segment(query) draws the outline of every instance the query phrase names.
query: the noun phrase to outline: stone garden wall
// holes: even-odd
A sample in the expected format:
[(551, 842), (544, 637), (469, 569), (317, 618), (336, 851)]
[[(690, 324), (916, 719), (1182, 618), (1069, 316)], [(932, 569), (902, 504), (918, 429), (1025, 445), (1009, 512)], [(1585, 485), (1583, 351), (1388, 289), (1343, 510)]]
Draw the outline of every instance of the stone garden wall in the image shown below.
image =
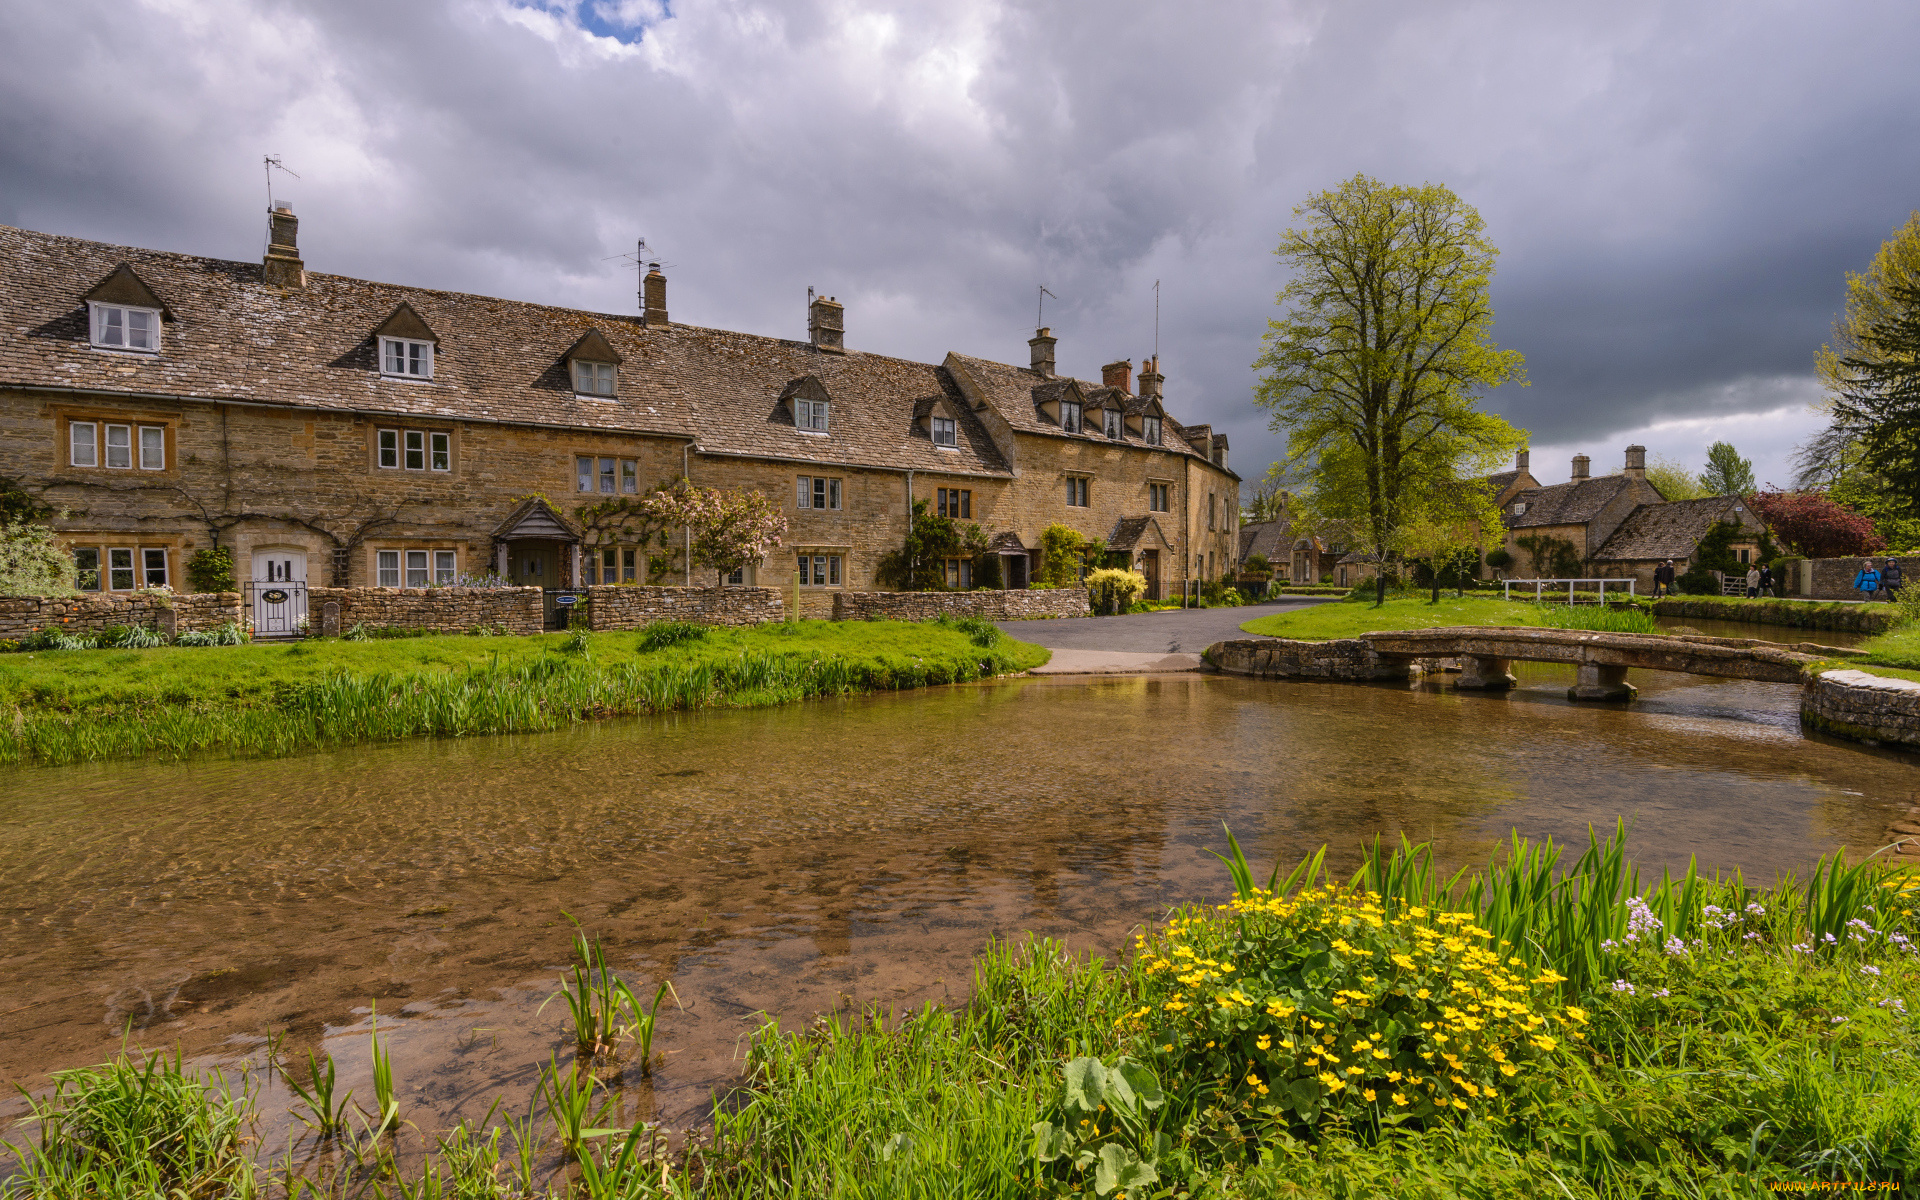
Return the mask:
[(913, 621), (930, 619), (943, 614), (999, 620), (1088, 616), (1091, 610), (1085, 588), (959, 591), (949, 592), (833, 592), (832, 620), (850, 620), (871, 618)]
[[(1800, 562), (1800, 579), (1787, 581), (1789, 594), (1820, 600), (1864, 600), (1865, 594), (1852, 589), (1852, 582), (1864, 563), (1865, 558), (1807, 559)], [(1920, 584), (1920, 556), (1895, 556), (1901, 565), (1904, 578), (1908, 585)], [(1884, 566), (1886, 556), (1876, 557), (1877, 565)], [(1884, 603), (1884, 593), (1876, 593), (1876, 601)]]
[(515, 588), (309, 588), (308, 593), (308, 618), (313, 632), (334, 637), (358, 625), (423, 629), (437, 632), (462, 633), (478, 628), (515, 634), (536, 634), (544, 628), (544, 597), (540, 587)]
[(1409, 677), (1410, 659), (1379, 655), (1367, 641), (1353, 638), (1319, 642), (1282, 639), (1226, 640), (1209, 647), (1204, 657), (1213, 668), (1227, 673), (1266, 678), (1308, 678), (1358, 681), (1404, 679)]
[(66, 633), (98, 632), (110, 626), (139, 626), (171, 634), (191, 630), (201, 630), (240, 620), (241, 597), (235, 593), (194, 593), (162, 598), (149, 595), (104, 593), (67, 597), (0, 597), (0, 639), (18, 640), (42, 628), (56, 628)]
[(750, 625), (786, 619), (786, 607), (779, 589), (757, 587), (694, 588), (626, 585), (601, 585), (587, 589), (590, 605), (590, 628), (597, 631), (634, 629), (662, 620), (687, 621), (713, 625)]

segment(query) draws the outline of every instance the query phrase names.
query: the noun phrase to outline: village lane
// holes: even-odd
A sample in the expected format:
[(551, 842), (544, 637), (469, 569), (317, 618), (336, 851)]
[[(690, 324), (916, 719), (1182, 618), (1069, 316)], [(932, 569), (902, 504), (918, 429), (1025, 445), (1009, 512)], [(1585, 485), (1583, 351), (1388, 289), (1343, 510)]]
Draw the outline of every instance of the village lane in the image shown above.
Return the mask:
[(1053, 660), (1034, 674), (1123, 673), (1198, 670), (1201, 666), (1199, 655), (1212, 643), (1246, 636), (1239, 625), (1255, 617), (1327, 602), (1320, 597), (1285, 597), (1280, 600), (1228, 608), (1177, 610), (1103, 617), (1009, 621), (996, 624), (1010, 636), (1054, 650)]

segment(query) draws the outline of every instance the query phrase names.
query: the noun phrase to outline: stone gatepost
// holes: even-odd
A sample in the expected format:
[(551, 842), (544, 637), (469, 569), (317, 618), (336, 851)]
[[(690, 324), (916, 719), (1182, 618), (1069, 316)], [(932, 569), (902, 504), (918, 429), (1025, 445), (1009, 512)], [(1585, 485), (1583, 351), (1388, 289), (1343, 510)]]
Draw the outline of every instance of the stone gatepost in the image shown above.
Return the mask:
[(1517, 686), (1517, 678), (1510, 673), (1510, 660), (1496, 657), (1476, 655), (1464, 655), (1460, 657), (1461, 671), (1455, 682), (1456, 688), (1467, 690), (1506, 690)]
[(1626, 682), (1627, 667), (1607, 664), (1582, 663), (1577, 666), (1576, 684), (1568, 691), (1568, 699), (1578, 701), (1631, 701), (1637, 694), (1637, 689)]
[(154, 612), (156, 631), (170, 639), (176, 635), (178, 628), (178, 614), (173, 608), (158, 608)]
[(341, 630), (341, 606), (338, 601), (330, 600), (322, 604), (321, 625), (321, 632), (324, 637), (339, 637)]

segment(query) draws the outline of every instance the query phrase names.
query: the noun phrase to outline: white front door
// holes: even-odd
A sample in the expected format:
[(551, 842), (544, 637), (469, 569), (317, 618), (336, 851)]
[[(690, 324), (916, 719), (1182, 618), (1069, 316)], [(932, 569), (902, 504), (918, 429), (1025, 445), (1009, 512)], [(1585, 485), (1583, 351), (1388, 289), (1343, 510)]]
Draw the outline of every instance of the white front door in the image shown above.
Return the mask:
[(307, 566), (305, 551), (296, 549), (256, 549), (252, 554), (253, 578), (250, 588), (255, 634), (286, 635), (301, 632), (301, 623), (307, 612), (306, 582)]

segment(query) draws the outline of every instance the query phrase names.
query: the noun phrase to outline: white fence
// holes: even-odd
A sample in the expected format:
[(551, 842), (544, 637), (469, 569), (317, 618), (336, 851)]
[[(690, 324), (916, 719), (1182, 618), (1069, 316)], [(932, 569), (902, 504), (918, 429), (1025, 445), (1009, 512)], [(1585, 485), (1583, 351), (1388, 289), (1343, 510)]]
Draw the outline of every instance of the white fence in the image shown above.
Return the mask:
[[(1616, 579), (1510, 579), (1505, 581), (1505, 599), (1512, 600), (1512, 590), (1519, 585), (1523, 590), (1531, 585), (1536, 603), (1549, 599), (1548, 591), (1557, 592), (1565, 588), (1567, 604), (1586, 603), (1606, 604), (1609, 584), (1617, 596), (1622, 593), (1630, 600), (1635, 596), (1636, 580), (1632, 578)], [(1581, 587), (1593, 585), (1591, 598), (1580, 595)], [(1551, 598), (1558, 600), (1557, 594)]]

